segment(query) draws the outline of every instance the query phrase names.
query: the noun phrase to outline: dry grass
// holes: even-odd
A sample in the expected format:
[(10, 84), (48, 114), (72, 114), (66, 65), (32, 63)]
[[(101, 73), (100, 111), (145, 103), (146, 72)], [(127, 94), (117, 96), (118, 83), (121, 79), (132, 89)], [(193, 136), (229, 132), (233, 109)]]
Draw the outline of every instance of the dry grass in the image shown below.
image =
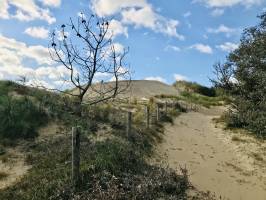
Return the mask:
[(263, 161), (263, 156), (262, 158), (261, 154), (257, 153), (252, 153), (251, 156), (258, 161)]
[(235, 135), (233, 136), (232, 137), (232, 141), (239, 142), (248, 142), (246, 140), (241, 138), (241, 137)]
[(6, 178), (7, 176), (8, 178), (8, 174), (4, 172), (1, 172), (0, 170), (0, 181)]

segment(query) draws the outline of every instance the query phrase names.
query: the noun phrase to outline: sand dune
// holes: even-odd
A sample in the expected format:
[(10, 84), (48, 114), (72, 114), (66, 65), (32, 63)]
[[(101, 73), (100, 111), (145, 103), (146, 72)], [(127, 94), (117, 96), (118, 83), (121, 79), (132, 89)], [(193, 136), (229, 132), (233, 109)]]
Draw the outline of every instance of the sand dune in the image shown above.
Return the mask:
[[(128, 86), (127, 90), (122, 93), (118, 95), (118, 98), (131, 98), (131, 99), (135, 98), (139, 99), (144, 98), (149, 98), (154, 96), (163, 94), (166, 95), (178, 95), (178, 90), (174, 87), (158, 81), (144, 80), (132, 80), (129, 87)], [(120, 81), (119, 83), (119, 87), (121, 88), (125, 88), (128, 83), (127, 81)], [(95, 95), (95, 93), (91, 90), (90, 89), (87, 93), (86, 97), (88, 98)], [(107, 88), (111, 86), (113, 86), (114, 82), (112, 82), (105, 84), (106, 89)], [(98, 91), (100, 86), (96, 84), (94, 86)]]
[[(193, 185), (201, 191), (209, 191), (214, 194), (219, 198), (220, 196), (224, 199), (237, 200), (266, 200), (266, 178), (265, 174), (266, 170), (265, 163), (262, 159), (258, 161), (249, 155), (254, 150), (262, 155), (264, 152), (252, 149), (252, 142), (239, 143), (232, 141), (232, 133), (224, 130), (213, 123), (212, 118), (219, 114), (217, 107), (206, 112), (191, 112), (183, 114), (175, 120), (175, 124), (166, 126), (164, 141), (158, 148), (159, 160), (164, 160), (172, 168), (177, 169), (181, 166), (186, 166), (190, 175), (190, 179)], [(263, 150), (266, 146), (265, 142), (254, 146), (261, 146)]]

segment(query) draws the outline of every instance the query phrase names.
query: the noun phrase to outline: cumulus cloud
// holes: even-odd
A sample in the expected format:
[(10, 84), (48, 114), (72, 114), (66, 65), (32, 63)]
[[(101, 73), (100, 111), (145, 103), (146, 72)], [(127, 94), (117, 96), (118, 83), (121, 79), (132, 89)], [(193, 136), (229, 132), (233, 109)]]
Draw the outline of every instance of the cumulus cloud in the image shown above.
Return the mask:
[[(120, 13), (122, 18), (123, 25), (134, 25), (136, 28), (141, 27), (152, 29), (153, 31), (167, 35), (173, 37), (175, 37), (181, 40), (184, 40), (184, 36), (179, 34), (177, 31), (177, 28), (179, 24), (179, 20), (169, 19), (164, 17), (158, 14), (149, 3), (145, 0), (115, 0), (117, 1), (109, 0), (93, 0), (91, 6), (93, 11), (99, 16), (108, 16)], [(125, 34), (125, 30), (123, 33)], [(121, 26), (120, 29), (121, 31)]]
[(40, 2), (47, 6), (54, 7), (59, 7), (61, 4), (61, 0), (39, 0)]
[(150, 76), (152, 77), (147, 77), (143, 80), (152, 80), (161, 82), (166, 83), (167, 83), (166, 79), (163, 78), (159, 76)]
[(43, 27), (27, 27), (29, 28), (25, 29), (24, 33), (32, 37), (37, 38), (44, 39), (48, 38), (49, 34), (49, 30)]
[(182, 50), (178, 47), (173, 45), (167, 45), (164, 50), (167, 51), (172, 50), (178, 52)]
[(122, 23), (118, 21), (113, 19), (113, 20), (110, 21), (109, 30), (108, 34), (107, 32), (107, 37), (111, 37), (112, 36), (114, 38), (119, 35), (126, 35), (124, 36), (128, 37), (128, 31), (127, 27), (123, 26), (123, 24)]
[(217, 8), (215, 9), (211, 12), (212, 17), (213, 16), (216, 17), (220, 16), (224, 14), (224, 9), (221, 9)]
[(227, 37), (229, 37), (233, 34), (237, 32), (237, 29), (231, 28), (228, 27), (222, 24), (218, 27), (216, 28), (208, 28), (207, 31), (209, 33), (217, 34), (222, 33), (226, 34)]
[(238, 5), (242, 5), (246, 7), (249, 7), (255, 5), (259, 5), (265, 1), (263, 0), (194, 0), (194, 2), (201, 2), (208, 6), (209, 7), (230, 7)]
[(21, 59), (26, 58), (34, 59), (38, 64), (51, 64), (52, 62), (50, 58), (49, 52), (47, 48), (40, 45), (36, 45), (30, 46), (27, 45), (23, 42), (16, 41), (15, 39), (6, 37), (1, 35), (0, 36), (0, 49), (13, 52), (13, 54), (17, 56)]
[(3, 0), (1, 1), (0, 2), (0, 9), (1, 7), (0, 12), (0, 18), (4, 19), (8, 19), (9, 17), (8, 8), (9, 10), (9, 5), (7, 1)]
[(102, 16), (100, 17), (112, 15), (116, 13), (124, 8), (135, 7), (144, 7), (148, 5), (146, 1), (147, 0), (115, 0), (117, 1), (109, 0), (92, 0), (92, 8), (98, 16)]
[(212, 48), (208, 45), (206, 45), (198, 43), (199, 44), (195, 44), (190, 47), (192, 49), (194, 49), (202, 53), (208, 54), (212, 54), (213, 52)]
[(179, 74), (175, 74), (173, 75), (175, 80), (178, 81), (185, 81), (189, 80), (186, 76)]
[[(69, 72), (64, 66), (56, 66), (54, 62), (51, 59), (47, 48), (39, 45), (35, 46), (31, 46), (27, 45), (12, 38), (10, 38), (0, 35), (0, 69), (1, 79), (15, 79), (19, 76), (25, 76), (30, 79), (29, 84), (36, 84), (46, 86), (55, 86), (54, 81), (58, 81), (63, 77), (67, 76)], [(28, 59), (32, 60), (36, 62), (36, 68), (27, 67), (24, 62), (25, 58), (27, 61)]]
[[(47, 8), (42, 8), (36, 4), (34, 0), (1, 0), (0, 3), (0, 8), (1, 6), (0, 13), (0, 18), (5, 19), (13, 18), (17, 19), (21, 21), (30, 21), (38, 19), (38, 20), (42, 20), (46, 21), (50, 24), (54, 23), (56, 20), (52, 15), (49, 9)], [(9, 10), (10, 6), (14, 7), (14, 14), (10, 13)]]
[(227, 52), (231, 52), (238, 48), (238, 44), (229, 42), (225, 42), (224, 44), (218, 45), (215, 47), (223, 51)]

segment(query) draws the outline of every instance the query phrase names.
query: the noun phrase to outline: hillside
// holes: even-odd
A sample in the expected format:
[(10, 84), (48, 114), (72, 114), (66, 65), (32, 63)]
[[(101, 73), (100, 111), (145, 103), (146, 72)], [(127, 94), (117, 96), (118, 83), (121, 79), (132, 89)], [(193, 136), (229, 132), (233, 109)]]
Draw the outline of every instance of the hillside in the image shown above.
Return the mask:
[[(179, 94), (178, 90), (174, 87), (158, 81), (144, 80), (132, 80), (129, 87), (128, 87), (126, 91), (118, 95), (118, 98), (128, 98), (132, 99), (135, 98), (139, 99), (144, 98), (148, 98), (160, 95), (177, 95)], [(121, 88), (126, 88), (128, 83), (127, 81), (120, 81), (119, 86)], [(112, 86), (113, 83), (114, 85), (114, 81), (109, 83), (105, 84), (105, 87)], [(91, 90), (89, 91), (88, 91), (87, 95), (93, 96), (93, 92)], [(97, 89), (99, 88), (100, 84), (93, 86)]]

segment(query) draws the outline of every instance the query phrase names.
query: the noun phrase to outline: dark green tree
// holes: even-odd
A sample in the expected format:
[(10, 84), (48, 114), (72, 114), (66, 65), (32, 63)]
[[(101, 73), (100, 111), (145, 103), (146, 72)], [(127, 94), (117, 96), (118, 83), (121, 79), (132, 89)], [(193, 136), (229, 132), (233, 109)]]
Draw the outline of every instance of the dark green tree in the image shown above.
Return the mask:
[(255, 26), (244, 30), (239, 47), (234, 51), (229, 54), (227, 61), (226, 67), (230, 67), (233, 72), (233, 76), (235, 80), (230, 92), (234, 97), (230, 121), (229, 125), (233, 126), (244, 127), (261, 136), (266, 137), (266, 13), (259, 16), (261, 22)]

